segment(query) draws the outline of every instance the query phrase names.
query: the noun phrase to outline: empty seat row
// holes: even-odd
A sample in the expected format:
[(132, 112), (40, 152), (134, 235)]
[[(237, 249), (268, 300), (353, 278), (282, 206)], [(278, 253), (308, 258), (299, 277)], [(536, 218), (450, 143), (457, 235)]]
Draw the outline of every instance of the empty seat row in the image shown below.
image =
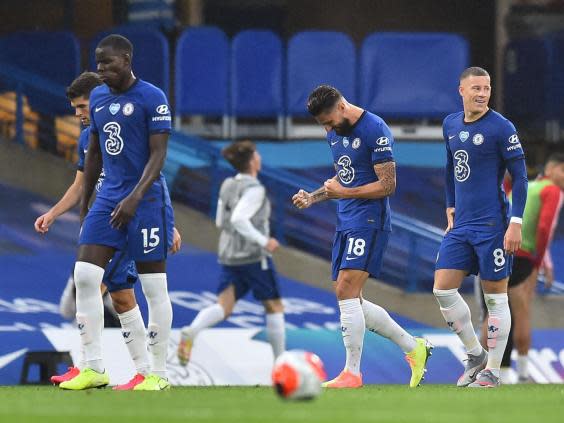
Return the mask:
[(199, 114), (213, 116), (259, 117), (264, 116), (302, 116), (307, 114), (305, 107), (308, 94), (319, 84), (333, 84), (352, 102), (386, 117), (413, 118), (439, 118), (460, 108), (461, 104), (457, 89), (459, 75), (468, 64), (468, 46), (466, 41), (458, 35), (438, 33), (373, 33), (365, 39), (358, 53), (350, 37), (343, 33), (326, 31), (307, 31), (298, 33), (289, 40), (285, 51), (281, 39), (270, 31), (248, 30), (238, 33), (231, 42), (219, 28), (211, 27), (187, 28), (179, 38), (176, 46), (175, 69), (175, 83), (176, 113), (180, 115)]

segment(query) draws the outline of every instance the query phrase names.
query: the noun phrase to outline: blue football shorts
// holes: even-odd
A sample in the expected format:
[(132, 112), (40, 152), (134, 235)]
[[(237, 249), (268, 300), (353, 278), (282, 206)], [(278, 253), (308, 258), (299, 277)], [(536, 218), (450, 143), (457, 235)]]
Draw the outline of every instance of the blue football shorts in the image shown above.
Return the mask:
[(375, 229), (358, 228), (335, 232), (332, 254), (332, 280), (336, 281), (340, 270), (345, 269), (354, 269), (366, 271), (373, 277), (378, 277), (379, 275), (385, 250), (388, 243), (390, 232)]
[(470, 274), (480, 274), (480, 279), (493, 281), (505, 279), (510, 276), (513, 263), (513, 256), (505, 254), (504, 245), (505, 228), (481, 228), (455, 227), (444, 236), (436, 260), (436, 269), (454, 269), (466, 271)]
[(250, 291), (252, 291), (254, 298), (259, 301), (277, 299), (281, 298), (279, 290), (277, 277), (273, 262), (270, 258), (265, 258), (259, 262), (241, 265), (221, 265), (220, 280), (217, 290), (218, 295), (231, 285), (235, 287), (235, 295), (237, 300), (244, 296)]
[(168, 251), (172, 244), (174, 223), (173, 211), (171, 205), (160, 205), (141, 203), (138, 208), (134, 217), (125, 228), (118, 229), (112, 228), (110, 224), (111, 214), (115, 207), (113, 203), (97, 198), (84, 221), (79, 240), (79, 244), (105, 245), (126, 253), (136, 262), (162, 261), (166, 259)]

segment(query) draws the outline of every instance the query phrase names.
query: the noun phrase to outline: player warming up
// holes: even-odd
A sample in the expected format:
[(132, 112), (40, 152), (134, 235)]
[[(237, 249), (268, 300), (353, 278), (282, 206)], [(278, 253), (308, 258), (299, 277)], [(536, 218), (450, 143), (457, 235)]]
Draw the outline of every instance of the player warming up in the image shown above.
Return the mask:
[(285, 328), (283, 308), (275, 270), (270, 256), (279, 246), (278, 240), (270, 237), (269, 221), (270, 213), (270, 204), (264, 187), (257, 178), (261, 168), (261, 157), (251, 141), (233, 142), (222, 151), (223, 156), (238, 172), (237, 176), (227, 178), (221, 186), (217, 205), (216, 224), (221, 230), (218, 255), (221, 266), (220, 282), (217, 289), (218, 302), (201, 310), (190, 325), (183, 328), (178, 348), (178, 357), (181, 364), (186, 365), (190, 358), (193, 343), (198, 333), (203, 329), (213, 326), (228, 317), (232, 312), (237, 301), (251, 290), (255, 298), (263, 303), (266, 314), (266, 333), (276, 359), (285, 349)]
[[(102, 359), (101, 338), (103, 311), (99, 287), (109, 262), (116, 259), (116, 251), (126, 251), (135, 262), (144, 294), (148, 301), (149, 319), (147, 343), (152, 358), (151, 371), (134, 390), (162, 390), (170, 387), (166, 374), (167, 349), (172, 320), (172, 308), (168, 294), (165, 268), (167, 253), (173, 241), (173, 213), (167, 186), (161, 171), (166, 155), (167, 142), (171, 127), (171, 117), (167, 99), (160, 89), (135, 77), (131, 68), (133, 48), (128, 39), (118, 35), (109, 35), (98, 44), (95, 53), (98, 73), (105, 84), (94, 89), (90, 96), (90, 140), (84, 168), (84, 188), (81, 198), (81, 217), (83, 221), (74, 276), (76, 287), (77, 322), (84, 351), (85, 367), (76, 378), (60, 384), (62, 389), (86, 389), (108, 384), (109, 378)], [(90, 210), (88, 204), (103, 166), (105, 175), (104, 182)]]
[[(491, 91), (489, 74), (482, 68), (470, 67), (461, 74), (459, 91), (463, 101), (463, 111), (447, 116), (442, 124), (447, 153), (446, 176), (446, 206), (447, 228), (437, 258), (433, 292), (449, 328), (458, 335), (465, 347), (468, 355), (463, 373), (456, 384), (460, 387), (496, 387), (500, 385), (500, 365), (507, 342), (511, 324), (507, 293), (508, 281), (512, 269), (513, 255), (521, 247), (521, 225), (527, 194), (527, 180), (524, 153), (514, 126), (510, 121), (488, 107)], [(465, 275), (479, 273), (488, 312), (487, 353), (480, 345), (472, 324), (469, 307), (458, 292)], [(513, 208), (510, 207), (502, 187), (502, 179), (507, 168), (511, 176), (513, 185)]]
[(392, 155), (393, 137), (387, 125), (381, 118), (350, 103), (334, 87), (323, 85), (316, 88), (309, 96), (307, 107), (309, 112), (327, 132), (327, 142), (333, 156), (337, 176), (326, 181), (322, 187), (311, 193), (301, 190), (293, 196), (293, 204), (299, 208), (306, 208), (318, 202), (330, 199), (338, 199), (337, 226), (333, 244), (332, 261), (332, 276), (339, 305), (342, 334), (346, 352), (346, 362), (344, 370), (335, 378), (324, 385), (329, 388), (355, 388), (363, 385), (360, 366), (365, 328), (385, 337), (398, 345), (404, 352), (412, 372), (410, 387), (417, 387), (423, 379), (427, 360), (431, 354), (432, 345), (424, 339), (413, 337), (397, 324), (383, 308), (362, 298), (362, 289), (369, 276), (377, 277), (380, 271), (383, 256), (391, 230), (389, 197), (396, 189), (395, 163)]

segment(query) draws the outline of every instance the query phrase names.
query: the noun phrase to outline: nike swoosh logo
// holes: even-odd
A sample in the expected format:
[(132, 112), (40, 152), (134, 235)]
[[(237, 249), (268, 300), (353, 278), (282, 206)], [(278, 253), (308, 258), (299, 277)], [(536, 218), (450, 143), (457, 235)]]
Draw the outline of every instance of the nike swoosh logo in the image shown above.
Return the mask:
[(453, 136), (448, 136), (449, 141), (450, 140), (456, 136), (457, 135), (451, 135)]
[(95, 108), (95, 112), (98, 112), (104, 108), (106, 106), (100, 106), (102, 107), (97, 107)]
[(144, 250), (144, 254), (147, 254), (151, 252), (157, 248), (155, 247), (150, 249), (145, 250), (144, 248), (143, 252)]
[(361, 257), (346, 257), (347, 262), (348, 261), (351, 260), (355, 260)]
[(332, 146), (338, 143), (340, 141), (338, 140), (334, 142), (329, 143), (332, 145), (330, 146)]
[(504, 269), (504, 267), (498, 269), (494, 269), (494, 273), (495, 271), (496, 273)]
[(17, 351), (1, 356), (0, 357), (0, 369), (1, 369), (17, 359), (28, 351), (28, 348), (24, 348)]

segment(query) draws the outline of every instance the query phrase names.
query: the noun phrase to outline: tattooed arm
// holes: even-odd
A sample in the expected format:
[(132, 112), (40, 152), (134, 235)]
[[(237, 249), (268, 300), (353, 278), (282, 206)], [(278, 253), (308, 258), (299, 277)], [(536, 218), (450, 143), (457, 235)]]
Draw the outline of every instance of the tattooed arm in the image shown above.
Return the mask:
[[(316, 203), (329, 199), (326, 189), (325, 184), (313, 192), (309, 193), (303, 190), (299, 190), (297, 194), (292, 197), (293, 203), (296, 207), (302, 209), (307, 208)], [(337, 176), (334, 176), (331, 180), (336, 180)]]
[(356, 187), (346, 188), (341, 185), (338, 180), (334, 178), (325, 182), (324, 186), (328, 198), (351, 198), (378, 199), (387, 197), (394, 193), (396, 186), (396, 177), (395, 162), (390, 161), (374, 165), (375, 172), (378, 177), (378, 181)]

